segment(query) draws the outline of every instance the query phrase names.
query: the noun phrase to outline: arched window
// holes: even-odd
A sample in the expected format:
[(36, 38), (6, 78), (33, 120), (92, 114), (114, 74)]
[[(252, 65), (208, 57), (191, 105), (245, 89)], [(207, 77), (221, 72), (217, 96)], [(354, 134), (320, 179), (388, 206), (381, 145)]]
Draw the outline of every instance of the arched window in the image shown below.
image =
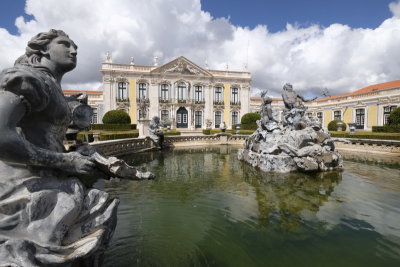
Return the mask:
[(147, 84), (145, 83), (139, 83), (138, 96), (139, 99), (146, 98), (147, 98)]
[(117, 97), (119, 100), (123, 100), (128, 99), (127, 87), (127, 83), (125, 82), (119, 82), (118, 85), (118, 90)]
[(220, 111), (215, 111), (215, 128), (219, 128), (222, 120), (222, 112)]
[(185, 83), (184, 82), (180, 82), (178, 86), (178, 100), (185, 100), (186, 98), (186, 92), (187, 88)]

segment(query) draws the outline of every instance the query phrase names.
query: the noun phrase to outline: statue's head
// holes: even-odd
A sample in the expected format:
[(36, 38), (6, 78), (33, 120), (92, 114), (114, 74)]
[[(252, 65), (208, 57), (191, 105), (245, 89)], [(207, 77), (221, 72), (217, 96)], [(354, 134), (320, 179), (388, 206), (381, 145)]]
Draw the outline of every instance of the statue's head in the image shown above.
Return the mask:
[(28, 43), (25, 54), (20, 57), (16, 60), (15, 65), (20, 64), (26, 64), (34, 66), (41, 66), (46, 67), (46, 62), (50, 62), (62, 71), (67, 72), (76, 67), (77, 46), (64, 31), (51, 29), (50, 31), (40, 33), (33, 37)]
[(283, 90), (288, 91), (293, 91), (293, 87), (292, 84), (288, 83), (287, 83), (283, 86)]
[(154, 122), (158, 124), (160, 122), (160, 118), (158, 116), (154, 116), (152, 119)]

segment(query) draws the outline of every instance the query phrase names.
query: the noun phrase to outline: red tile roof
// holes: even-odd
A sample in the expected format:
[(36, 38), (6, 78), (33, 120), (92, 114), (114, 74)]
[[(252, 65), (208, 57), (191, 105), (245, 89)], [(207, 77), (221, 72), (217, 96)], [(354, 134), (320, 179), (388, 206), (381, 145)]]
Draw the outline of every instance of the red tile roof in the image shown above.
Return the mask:
[(84, 92), (88, 94), (101, 94), (104, 92), (102, 91), (85, 90), (67, 90), (63, 89), (62, 91), (66, 93), (77, 93)]
[(380, 90), (385, 90), (395, 88), (399, 88), (400, 86), (400, 80), (394, 80), (396, 81), (392, 81), (373, 85), (368, 86), (364, 88), (348, 93), (341, 94), (328, 97), (321, 98), (316, 100), (317, 101), (325, 101), (331, 99), (341, 98), (341, 97), (357, 95), (364, 94)]

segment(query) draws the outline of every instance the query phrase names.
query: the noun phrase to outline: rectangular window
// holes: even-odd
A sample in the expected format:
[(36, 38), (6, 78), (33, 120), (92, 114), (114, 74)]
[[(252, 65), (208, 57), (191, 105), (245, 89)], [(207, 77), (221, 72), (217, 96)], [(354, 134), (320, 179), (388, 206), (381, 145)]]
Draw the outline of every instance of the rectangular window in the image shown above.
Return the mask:
[(168, 120), (169, 118), (169, 111), (167, 110), (161, 110), (161, 120), (164, 121)]
[(341, 120), (341, 111), (334, 111), (334, 120)]
[(231, 88), (231, 104), (238, 104), (239, 100), (238, 92), (238, 88)]
[(178, 85), (178, 100), (184, 100), (185, 98), (186, 88), (186, 84), (182, 82)]
[(183, 116), (183, 123), (187, 123), (187, 114), (182, 114)]
[(321, 112), (317, 112), (317, 115), (318, 121), (322, 123), (323, 117), (323, 113)]
[(97, 118), (98, 116), (97, 112), (97, 108), (92, 108), (93, 114), (92, 119), (91, 117), (91, 122), (92, 124), (96, 124), (98, 122)]
[(359, 129), (363, 129), (364, 127), (365, 113), (365, 109), (356, 109), (356, 128)]
[(201, 128), (202, 126), (202, 112), (200, 111), (195, 111), (195, 128)]
[(124, 82), (119, 82), (118, 85), (118, 91), (117, 96), (118, 100), (124, 100), (128, 98), (127, 93), (127, 84)]
[(232, 112), (232, 126), (238, 124), (238, 112)]
[(169, 85), (167, 84), (161, 84), (161, 99), (164, 100), (168, 100), (169, 98)]
[(313, 113), (309, 112), (307, 113), (306, 114), (309, 119), (312, 119), (312, 114)]
[(220, 87), (216, 87), (215, 90), (214, 102), (219, 103), (221, 103), (223, 101), (222, 92), (222, 88)]
[(202, 101), (202, 86), (195, 86), (195, 102), (199, 102)]
[(216, 111), (215, 114), (215, 128), (219, 128), (221, 123), (221, 111)]
[(384, 109), (384, 116), (383, 121), (384, 125), (387, 125), (388, 123), (388, 118), (391, 112), (395, 109), (396, 109), (396, 106), (385, 106)]
[(147, 88), (145, 87), (147, 87), (145, 83), (139, 83), (139, 99), (146, 98), (147, 98), (146, 90)]

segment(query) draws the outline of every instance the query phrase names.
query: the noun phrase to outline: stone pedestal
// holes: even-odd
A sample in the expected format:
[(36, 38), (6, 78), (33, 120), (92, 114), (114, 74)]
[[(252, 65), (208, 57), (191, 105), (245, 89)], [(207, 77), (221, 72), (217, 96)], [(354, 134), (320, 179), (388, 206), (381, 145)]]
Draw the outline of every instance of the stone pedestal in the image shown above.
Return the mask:
[(139, 131), (139, 138), (144, 138), (148, 136), (149, 136), (149, 128), (150, 120), (148, 119), (139, 119), (138, 122), (137, 127)]

